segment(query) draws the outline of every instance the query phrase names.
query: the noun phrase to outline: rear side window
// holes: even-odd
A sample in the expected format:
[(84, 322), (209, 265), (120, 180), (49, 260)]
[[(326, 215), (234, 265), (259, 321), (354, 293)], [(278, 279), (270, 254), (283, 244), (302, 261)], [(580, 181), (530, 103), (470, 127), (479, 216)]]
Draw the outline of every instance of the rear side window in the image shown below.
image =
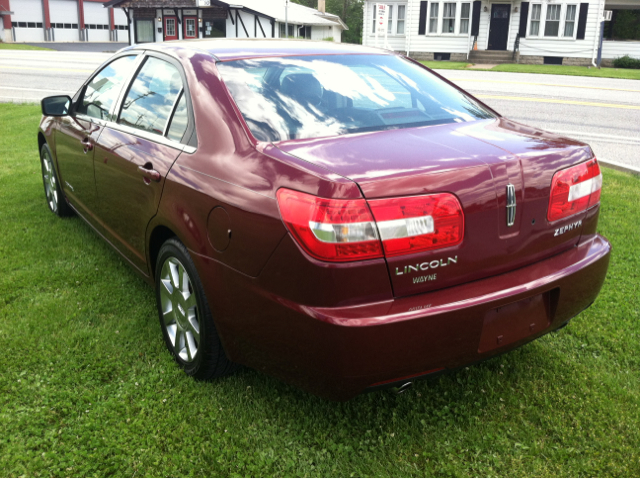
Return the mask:
[(188, 114), (186, 97), (184, 91), (180, 97), (173, 116), (167, 133), (167, 137), (172, 140), (179, 142), (181, 141), (186, 131), (188, 124)]
[(76, 107), (76, 113), (84, 114), (90, 117), (105, 120), (109, 120), (109, 113), (113, 105), (117, 99), (121, 90), (123, 82), (131, 72), (136, 58), (136, 56), (127, 56), (115, 60), (100, 71), (90, 82), (86, 87)]
[(182, 80), (178, 69), (170, 63), (153, 57), (149, 57), (137, 75), (123, 103), (118, 123), (148, 132), (163, 135), (179, 95), (183, 88)]

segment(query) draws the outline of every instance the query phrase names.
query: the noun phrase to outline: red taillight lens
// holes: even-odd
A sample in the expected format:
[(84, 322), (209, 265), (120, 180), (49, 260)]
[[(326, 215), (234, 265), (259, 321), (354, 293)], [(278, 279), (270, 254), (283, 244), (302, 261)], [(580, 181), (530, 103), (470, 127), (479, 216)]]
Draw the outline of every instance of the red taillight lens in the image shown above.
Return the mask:
[(447, 193), (411, 197), (374, 200), (369, 202), (384, 248), (385, 256), (392, 256), (401, 255), (453, 246), (461, 243), (464, 235), (464, 218), (461, 205), (454, 195)]
[(454, 246), (462, 242), (464, 234), (464, 219), (461, 205), (454, 195), (446, 193), (403, 198), (372, 200), (367, 203), (364, 199), (352, 200), (340, 200), (320, 198), (304, 193), (281, 188), (276, 195), (282, 217), (289, 230), (303, 248), (313, 257), (329, 261), (348, 261), (378, 258), (385, 256), (394, 256)]
[(583, 211), (599, 202), (602, 184), (602, 175), (596, 158), (567, 169), (559, 171), (553, 176), (547, 219), (551, 222), (570, 216)]
[(373, 218), (364, 199), (352, 200), (340, 200), (319, 198), (312, 195), (280, 188), (277, 197), (281, 215), (290, 232), (310, 255), (321, 260), (336, 261), (350, 261), (384, 257)]

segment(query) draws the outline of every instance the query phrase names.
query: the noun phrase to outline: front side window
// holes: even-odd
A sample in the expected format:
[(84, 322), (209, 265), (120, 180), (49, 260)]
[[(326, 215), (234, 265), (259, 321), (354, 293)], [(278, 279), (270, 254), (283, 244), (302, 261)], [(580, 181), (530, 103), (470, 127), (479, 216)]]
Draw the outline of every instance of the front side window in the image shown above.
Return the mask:
[(139, 19), (135, 21), (137, 42), (138, 43), (155, 42), (154, 31), (153, 20), (139, 20)]
[(531, 11), (530, 29), (529, 34), (531, 36), (539, 36), (539, 31), (541, 11), (541, 4), (533, 4)]
[(404, 5), (399, 5), (398, 7), (397, 24), (396, 33), (399, 34), (404, 34), (405, 32), (405, 24), (406, 6)]
[(566, 9), (564, 32), (564, 37), (573, 37), (574, 33), (575, 20), (577, 7), (576, 5), (567, 5), (567, 11)]
[(278, 141), (342, 135), (344, 134), (479, 120), (495, 116), (468, 96), (442, 81), (425, 69), (394, 55), (319, 55), (309, 56), (242, 60), (217, 63), (219, 71), (253, 136), (260, 141)]
[(460, 34), (465, 34), (469, 32), (470, 4), (471, 3), (462, 3), (461, 6), (460, 30)]
[(176, 67), (165, 61), (153, 57), (149, 57), (136, 77), (131, 86), (123, 103), (118, 123), (148, 132), (163, 135), (168, 120), (171, 115), (176, 101), (183, 87), (181, 76)]
[(429, 32), (432, 33), (437, 33), (437, 28), (439, 9), (439, 4), (437, 3), (431, 3), (430, 8), (430, 12), (429, 19), (430, 17), (429, 26)]
[(548, 36), (557, 37), (559, 32), (560, 19), (561, 11), (561, 5), (548, 5), (547, 8), (545, 25), (544, 32), (544, 36)]
[(110, 120), (110, 112), (111, 108), (119, 96), (124, 80), (129, 76), (135, 62), (136, 56), (125, 56), (110, 63), (93, 78), (86, 87), (76, 106), (76, 113), (83, 114), (93, 118), (105, 120)]
[(443, 18), (443, 24), (442, 33), (455, 33), (455, 23), (456, 3), (444, 3)]

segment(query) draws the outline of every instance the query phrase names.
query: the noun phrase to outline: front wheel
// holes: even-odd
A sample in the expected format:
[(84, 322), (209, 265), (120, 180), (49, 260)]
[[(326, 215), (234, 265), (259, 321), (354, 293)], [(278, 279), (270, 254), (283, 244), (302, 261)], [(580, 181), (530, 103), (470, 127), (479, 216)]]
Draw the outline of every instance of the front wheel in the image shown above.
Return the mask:
[(53, 162), (51, 152), (47, 144), (43, 144), (40, 152), (41, 162), (42, 176), (47, 204), (53, 213), (60, 217), (72, 216), (73, 211), (67, 202), (63, 194)]
[(191, 258), (185, 246), (175, 237), (165, 242), (159, 251), (156, 267), (156, 293), (159, 318), (166, 345), (173, 357), (188, 375), (204, 380), (216, 378), (233, 372), (238, 368), (226, 356), (215, 327), (203, 287)]

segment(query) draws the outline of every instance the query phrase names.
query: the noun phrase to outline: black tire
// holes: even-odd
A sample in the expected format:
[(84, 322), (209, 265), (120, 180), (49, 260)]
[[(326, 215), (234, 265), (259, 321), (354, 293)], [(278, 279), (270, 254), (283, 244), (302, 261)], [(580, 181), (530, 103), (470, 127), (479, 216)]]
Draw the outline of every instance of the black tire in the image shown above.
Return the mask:
[[(159, 251), (155, 272), (156, 295), (159, 319), (166, 346), (176, 361), (188, 375), (200, 380), (209, 380), (230, 374), (236, 371), (238, 366), (227, 358), (218, 335), (204, 290), (194, 264), (185, 246), (176, 238), (171, 238), (164, 243)], [(187, 281), (184, 280), (183, 271), (187, 276)], [(178, 285), (176, 289), (176, 275)]]
[(41, 149), (40, 154), (41, 165), (43, 184), (45, 192), (45, 197), (50, 210), (59, 217), (66, 217), (74, 215), (74, 210), (70, 207), (62, 191), (58, 177), (55, 168), (51, 151), (47, 144), (44, 144)]

